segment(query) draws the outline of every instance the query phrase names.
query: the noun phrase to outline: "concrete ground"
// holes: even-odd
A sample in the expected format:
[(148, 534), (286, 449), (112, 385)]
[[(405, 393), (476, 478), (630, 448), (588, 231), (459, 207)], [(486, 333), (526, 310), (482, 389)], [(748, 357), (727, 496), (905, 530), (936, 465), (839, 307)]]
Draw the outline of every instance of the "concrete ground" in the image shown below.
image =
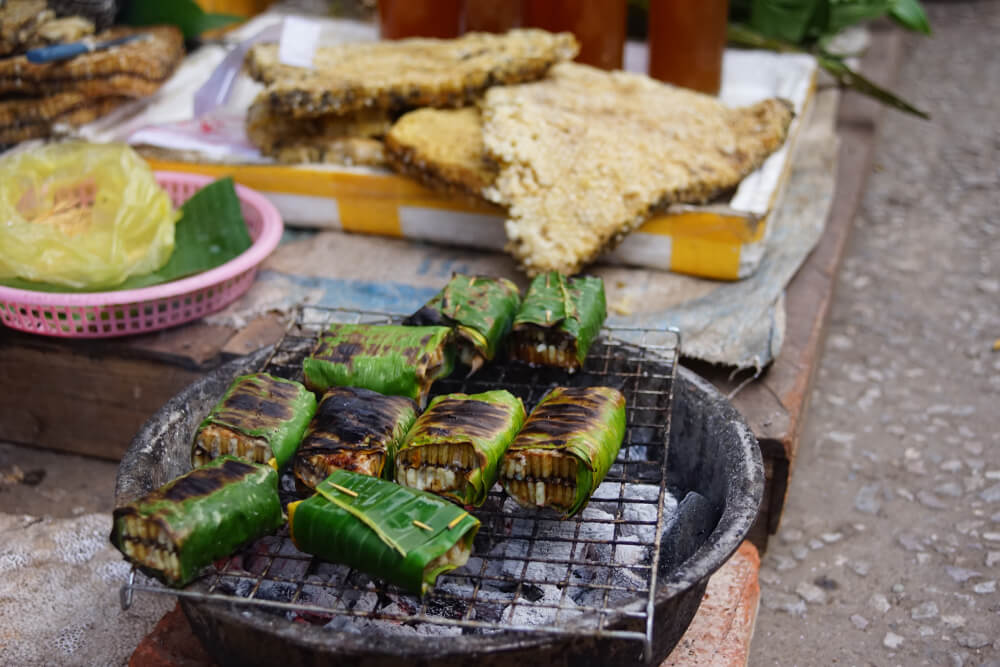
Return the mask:
[[(752, 665), (1000, 665), (1000, 352), (991, 349), (1000, 335), (1000, 117), (995, 105), (1000, 95), (1000, 2), (951, 2), (928, 5), (935, 32), (933, 39), (911, 36), (896, 88), (935, 116), (929, 124), (891, 111), (883, 122), (873, 172), (839, 281), (833, 315), (781, 529), (764, 558), (761, 607), (750, 661)], [(0, 512), (70, 519), (111, 510), (115, 464), (0, 444)], [(137, 619), (130, 636), (140, 637), (161, 613), (159, 606)]]
[(1000, 352), (992, 349), (1000, 334), (1000, 76), (1000, 2), (949, 2), (928, 5), (934, 38), (909, 37), (896, 88), (932, 114), (932, 123), (889, 112), (882, 124), (872, 173), (838, 282), (829, 331), (781, 527), (762, 562), (762, 604), (751, 652), (751, 665), (1000, 665)]

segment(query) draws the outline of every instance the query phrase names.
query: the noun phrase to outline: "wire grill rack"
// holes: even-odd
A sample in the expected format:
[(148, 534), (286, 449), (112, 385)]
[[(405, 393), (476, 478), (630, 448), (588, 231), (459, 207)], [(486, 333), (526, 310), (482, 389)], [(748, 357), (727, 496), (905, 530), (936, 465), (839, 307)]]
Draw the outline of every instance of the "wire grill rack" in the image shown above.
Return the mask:
[[(297, 621), (340, 628), (359, 622), (365, 632), (392, 632), (404, 626), (426, 634), (522, 632), (621, 638), (642, 641), (646, 660), (651, 659), (654, 603), (659, 562), (659, 547), (665, 524), (666, 466), (673, 390), (680, 339), (678, 331), (606, 327), (590, 351), (582, 369), (574, 373), (511, 362), (490, 364), (468, 379), (455, 374), (434, 384), (432, 395), (455, 392), (474, 393), (502, 387), (521, 397), (529, 411), (553, 386), (615, 386), (626, 395), (627, 431), (619, 456), (583, 513), (563, 522), (554, 514), (521, 509), (497, 485), (484, 505), (472, 513), (483, 522), (467, 565), (439, 577), (434, 592), (421, 599), (345, 566), (323, 562), (296, 549), (284, 527), (277, 535), (263, 538), (214, 568), (183, 590), (170, 589), (144, 577), (138, 582), (134, 569), (122, 590), (122, 606), (130, 605), (133, 590), (265, 608)], [(332, 323), (391, 323), (401, 317), (383, 313), (303, 306), (260, 370), (290, 379), (302, 381), (302, 360), (311, 353), (321, 332)], [(294, 483), (288, 472), (282, 478), (282, 501), (294, 500)]]

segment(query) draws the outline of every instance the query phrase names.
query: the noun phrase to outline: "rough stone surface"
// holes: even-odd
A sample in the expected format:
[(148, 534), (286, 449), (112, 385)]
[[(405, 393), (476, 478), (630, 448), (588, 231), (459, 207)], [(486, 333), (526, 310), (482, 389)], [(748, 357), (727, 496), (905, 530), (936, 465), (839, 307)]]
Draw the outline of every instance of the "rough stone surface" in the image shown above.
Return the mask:
[(0, 594), (0, 665), (85, 665), (124, 664), (139, 641), (173, 603), (167, 596), (138, 596), (132, 608), (126, 612), (119, 607), (118, 590), (130, 568), (108, 541), (111, 522), (110, 514), (98, 513), (63, 519), (7, 514), (0, 514)]
[[(776, 583), (763, 585), (762, 598), (804, 603), (802, 586), (822, 574), (841, 584), (825, 604), (805, 603), (801, 615), (767, 605), (760, 610), (750, 665), (969, 665), (1000, 664), (1000, 436), (1000, 352), (992, 349), (1000, 334), (1000, 212), (1000, 110), (1000, 59), (995, 56), (1000, 23), (1000, 2), (926, 1), (934, 37), (906, 35), (900, 70), (892, 88), (933, 115), (931, 123), (885, 109), (876, 143), (873, 167), (837, 282), (829, 327), (795, 464), (781, 528), (765, 554), (768, 562), (790, 564)], [(815, 539), (827, 543), (821, 550), (807, 548)], [(862, 532), (848, 529), (858, 521), (867, 525)], [(832, 544), (824, 535), (843, 534)]]

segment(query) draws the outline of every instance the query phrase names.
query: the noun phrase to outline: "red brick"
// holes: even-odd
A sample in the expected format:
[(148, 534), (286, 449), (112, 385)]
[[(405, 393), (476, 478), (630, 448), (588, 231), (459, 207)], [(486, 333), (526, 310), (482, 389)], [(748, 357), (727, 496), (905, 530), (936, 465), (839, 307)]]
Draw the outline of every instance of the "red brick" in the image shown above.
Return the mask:
[(742, 667), (747, 664), (760, 595), (758, 575), (760, 566), (758, 551), (750, 542), (744, 542), (730, 560), (710, 578), (703, 600), (695, 617), (677, 646), (661, 667)]

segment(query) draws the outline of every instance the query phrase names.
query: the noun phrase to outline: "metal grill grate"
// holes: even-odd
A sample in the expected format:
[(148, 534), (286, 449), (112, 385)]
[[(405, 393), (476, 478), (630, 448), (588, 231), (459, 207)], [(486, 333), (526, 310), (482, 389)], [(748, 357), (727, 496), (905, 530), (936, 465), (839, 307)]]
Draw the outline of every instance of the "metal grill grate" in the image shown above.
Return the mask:
[[(674, 380), (680, 341), (678, 332), (606, 327), (591, 349), (582, 370), (574, 374), (515, 363), (493, 363), (470, 378), (453, 377), (435, 382), (432, 395), (456, 392), (473, 393), (502, 387), (521, 397), (529, 411), (553, 385), (614, 386), (626, 395), (627, 431), (618, 458), (585, 510), (572, 519), (561, 521), (554, 515), (523, 509), (496, 486), (483, 506), (472, 513), (483, 522), (467, 565), (439, 577), (433, 593), (421, 599), (347, 567), (321, 561), (297, 550), (285, 530), (254, 543), (184, 590), (169, 589), (152, 580), (138, 584), (134, 570), (121, 592), (124, 606), (135, 590), (267, 608), (295, 620), (352, 631), (441, 635), (510, 631), (623, 638), (643, 641), (646, 660), (651, 656), (654, 600), (665, 514), (667, 448)], [(260, 370), (302, 381), (302, 360), (311, 352), (320, 333), (331, 323), (388, 323), (400, 319), (388, 314), (304, 306)], [(282, 502), (294, 500), (294, 484), (289, 472), (282, 477)]]

